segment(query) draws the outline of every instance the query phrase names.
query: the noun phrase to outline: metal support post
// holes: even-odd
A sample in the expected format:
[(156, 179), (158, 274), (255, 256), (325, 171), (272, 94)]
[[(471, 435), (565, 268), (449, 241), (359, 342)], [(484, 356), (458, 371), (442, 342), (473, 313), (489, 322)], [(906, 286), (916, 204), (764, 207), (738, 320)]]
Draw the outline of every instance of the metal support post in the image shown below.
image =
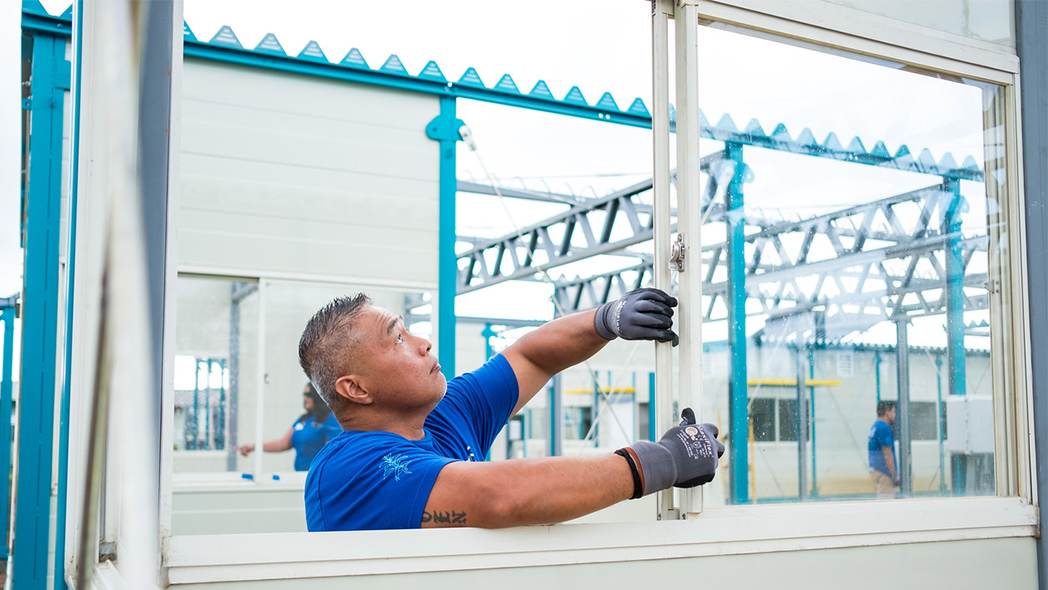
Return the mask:
[(875, 351), (875, 380), (876, 402), (879, 404), (881, 400), (881, 369), (882, 359), (879, 351)]
[(254, 436), (255, 448), (253, 468), (253, 474), (257, 482), (261, 476), (264, 451), (264, 415), (266, 375), (266, 357), (265, 353), (266, 333), (266, 293), (267, 285), (264, 280), (259, 280), (258, 287), (257, 349), (255, 413), (255, 429)]
[[(818, 498), (817, 455), (816, 420), (815, 387), (809, 387), (809, 400), (810, 404), (809, 409), (810, 421), (811, 459), (811, 477), (810, 496)], [(814, 379), (815, 357), (815, 347), (809, 347), (807, 356), (808, 358), (808, 376)]]
[(186, 447), (187, 450), (194, 450), (197, 448), (198, 434), (199, 429), (198, 425), (199, 405), (200, 377), (200, 361), (194, 358), (194, 386), (192, 412), (187, 411), (185, 419)]
[(806, 348), (800, 341), (801, 337), (798, 333), (798, 340), (796, 348), (795, 361), (797, 381), (796, 399), (797, 403), (796, 415), (797, 427), (796, 425), (798, 458), (798, 499), (805, 502), (808, 498), (808, 458), (807, 435), (808, 427), (807, 381), (808, 365), (806, 355)]
[(492, 329), (492, 325), (490, 322), (485, 324), (485, 326), (480, 335), (485, 339), (485, 360), (491, 359), (494, 355), (494, 351), (491, 340), (491, 339), (498, 334)]
[[(960, 244), (961, 236), (961, 210), (965, 203), (960, 193), (960, 183), (956, 179), (944, 178), (944, 189), (952, 195), (943, 217), (941, 231), (947, 236), (945, 256), (946, 294), (946, 318), (947, 340), (946, 352), (948, 391), (949, 395), (962, 396), (966, 395), (966, 367), (964, 309), (963, 276), (964, 268)], [(966, 489), (966, 478), (958, 479), (956, 473), (967, 473), (967, 463), (970, 457), (964, 454), (954, 454), (951, 461), (955, 467), (955, 491), (964, 494)]]
[(563, 454), (563, 412), (562, 379), (559, 374), (554, 376), (551, 382), (549, 390), (550, 401), (549, 408), (549, 431), (548, 446), (547, 450), (548, 456), (558, 456)]
[(216, 449), (222, 449), (226, 447), (225, 439), (226, 435), (226, 418), (227, 414), (226, 409), (227, 394), (225, 385), (226, 379), (226, 360), (221, 358), (218, 362), (220, 376), (219, 397), (217, 410), (216, 431)]
[(730, 496), (733, 503), (749, 503), (749, 481), (748, 410), (748, 384), (746, 326), (746, 287), (745, 242), (743, 210), (744, 202), (743, 180), (744, 174), (743, 145), (735, 143), (725, 143), (726, 157), (735, 164), (735, 171), (727, 191), (727, 205), (728, 213), (725, 217), (727, 225), (727, 293), (724, 300), (727, 308), (728, 326), (728, 345), (730, 358), (731, 376), (728, 383), (731, 459), (731, 479)]
[(649, 383), (648, 422), (648, 427), (647, 440), (653, 442), (657, 440), (657, 434), (656, 425), (657, 421), (655, 407), (655, 396), (656, 376), (655, 372), (649, 372)]
[(209, 358), (206, 361), (207, 371), (206, 375), (205, 402), (205, 432), (204, 449), (210, 450), (212, 446), (211, 410), (212, 404), (211, 399), (212, 387), (211, 382), (213, 367), (213, 359)]
[(942, 379), (942, 371), (943, 361), (940, 355), (936, 355), (935, 359), (937, 391), (936, 412), (936, 422), (938, 446), (939, 472), (939, 492), (944, 493), (948, 490), (945, 481), (945, 451), (943, 425)]
[(228, 411), (229, 421), (227, 441), (227, 471), (234, 472), (237, 468), (237, 453), (236, 448), (239, 443), (239, 415), (238, 411), (239, 399), (239, 385), (241, 345), (240, 339), (241, 325), (241, 303), (246, 296), (256, 291), (257, 285), (252, 285), (245, 288), (242, 283), (232, 283), (231, 289), (229, 349), (229, 378)]
[(30, 129), (22, 131), (29, 142), (29, 158), (25, 190), (25, 297), (22, 307), (22, 348), (19, 414), (17, 503), (11, 580), (14, 587), (21, 589), (46, 588), (48, 573), (49, 536), (57, 357), (58, 281), (64, 94), (70, 83), (70, 64), (65, 59), (66, 40), (46, 35), (34, 35), (31, 41), (30, 106)]
[(898, 393), (896, 419), (898, 425), (899, 441), (899, 451), (898, 455), (899, 463), (896, 467), (896, 471), (901, 481), (901, 492), (903, 497), (907, 497), (912, 493), (910, 407), (910, 390), (908, 348), (908, 320), (903, 318), (896, 321), (897, 333), (897, 383)]
[[(595, 374), (593, 384), (592, 411), (593, 423), (590, 429), (594, 448), (599, 447), (600, 423), (597, 417), (601, 416), (601, 398), (599, 376)], [(612, 409), (608, 407), (609, 412)]]
[(427, 137), (439, 142), (439, 197), (438, 284), (436, 322), (438, 333), (437, 347), (442, 371), (448, 380), (455, 376), (456, 333), (455, 299), (457, 288), (456, 224), (457, 166), (457, 143), (460, 139), (459, 130), (465, 124), (456, 117), (456, 99), (452, 97), (440, 97), (440, 115), (429, 123), (426, 128)]
[(961, 245), (961, 211), (965, 204), (960, 192), (960, 183), (957, 179), (944, 178), (945, 187), (952, 195), (944, 217), (942, 231), (947, 236), (946, 257), (946, 275), (947, 279), (946, 292), (947, 318), (947, 359), (949, 391), (950, 395), (966, 395), (966, 369), (964, 310), (963, 276), (964, 268)]
[(7, 559), (9, 555), (8, 537), (10, 508), (11, 437), (11, 420), (13, 396), (12, 387), (14, 324), (18, 295), (0, 301), (0, 322), (4, 324), (3, 339), (3, 352), (0, 377), (0, 478), (0, 525), (4, 541), (0, 549), (0, 559)]

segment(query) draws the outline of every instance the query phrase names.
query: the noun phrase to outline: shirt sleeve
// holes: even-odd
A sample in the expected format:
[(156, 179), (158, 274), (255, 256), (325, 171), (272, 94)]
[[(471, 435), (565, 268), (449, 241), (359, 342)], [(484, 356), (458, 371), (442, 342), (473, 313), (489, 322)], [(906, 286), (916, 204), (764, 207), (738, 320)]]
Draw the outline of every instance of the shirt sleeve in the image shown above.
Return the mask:
[(505, 357), (500, 354), (494, 357), (477, 370), (459, 376), (448, 383), (448, 391), (437, 410), (452, 423), (469, 425), (481, 447), (482, 452), (486, 453), (497, 435), (505, 425), (519, 397), (519, 389), (516, 376)]

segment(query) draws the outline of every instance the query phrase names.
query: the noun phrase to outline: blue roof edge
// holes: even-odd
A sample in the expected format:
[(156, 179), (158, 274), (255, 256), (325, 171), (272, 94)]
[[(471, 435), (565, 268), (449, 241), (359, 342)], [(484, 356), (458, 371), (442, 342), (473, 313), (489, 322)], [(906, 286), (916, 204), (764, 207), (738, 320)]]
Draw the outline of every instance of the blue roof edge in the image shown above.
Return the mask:
[[(492, 87), (485, 85), (473, 67), (469, 68), (458, 81), (446, 81), (436, 61), (428, 61), (416, 76), (409, 73), (396, 54), (389, 56), (380, 68), (373, 70), (355, 47), (341, 62), (331, 62), (314, 41), (310, 41), (296, 57), (272, 49), (281, 46), (276, 36), (269, 34), (253, 49), (243, 47), (230, 26), (224, 25), (209, 42), (198, 39), (184, 21), (184, 56), (265, 67), (309, 75), (318, 75), (362, 83), (381, 85), (410, 91), (467, 98), (645, 128), (651, 128), (651, 116), (642, 99), (636, 98), (624, 111), (608, 91), (596, 103), (590, 104), (576, 85), (561, 100), (553, 96), (545, 82), (540, 79), (530, 94), (521, 93), (510, 75), (505, 73)], [(730, 116), (725, 113), (716, 125), (710, 125), (700, 109), (700, 135), (710, 139), (919, 173), (970, 180), (981, 180), (984, 173), (972, 156), (967, 156), (959, 167), (952, 153), (947, 152), (936, 162), (928, 149), (917, 150), (918, 158), (907, 145), (901, 145), (893, 157), (879, 140), (869, 152), (858, 137), (852, 138), (845, 148), (833, 132), (819, 143), (807, 127), (794, 139), (781, 123), (769, 135), (755, 118), (741, 132)], [(50, 34), (70, 35), (71, 11), (67, 10), (60, 16), (49, 15), (38, 0), (23, 0), (23, 27)]]

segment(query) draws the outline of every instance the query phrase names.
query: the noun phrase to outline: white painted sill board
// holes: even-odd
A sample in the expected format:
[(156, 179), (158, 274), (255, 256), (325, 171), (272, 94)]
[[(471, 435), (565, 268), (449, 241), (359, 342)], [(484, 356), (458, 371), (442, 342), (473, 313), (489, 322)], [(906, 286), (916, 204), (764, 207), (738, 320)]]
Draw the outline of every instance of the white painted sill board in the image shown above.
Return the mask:
[(460, 529), (235, 535), (177, 536), (170, 539), (167, 563), (170, 584), (448, 571), (648, 560), (909, 543), (1035, 536), (1038, 522), (1037, 508), (1018, 498), (967, 498), (733, 507), (710, 509), (692, 520), (619, 524), (579, 524), (525, 527), (502, 530)]

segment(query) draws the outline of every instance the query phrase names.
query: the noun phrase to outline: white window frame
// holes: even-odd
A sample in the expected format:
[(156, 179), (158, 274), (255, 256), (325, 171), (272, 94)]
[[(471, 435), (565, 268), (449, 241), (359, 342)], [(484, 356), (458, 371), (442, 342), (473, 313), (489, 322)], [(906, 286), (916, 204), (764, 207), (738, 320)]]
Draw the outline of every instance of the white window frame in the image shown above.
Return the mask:
[[(1029, 329), (1018, 94), (1018, 59), (1010, 48), (937, 31), (842, 6), (820, 2), (781, 2), (777, 0), (683, 0), (675, 8), (673, 0), (657, 0), (657, 8), (671, 11), (694, 32), (698, 20), (742, 28), (776, 38), (938, 70), (1002, 85), (1005, 89), (1007, 181), (1009, 272), (1005, 279), (1011, 299), (999, 323), (1012, 325), (1010, 361), (995, 355), (995, 386), (1006, 393), (995, 404), (998, 459), (998, 497), (834, 503), (731, 506), (702, 512), (701, 495), (684, 502), (685, 519), (668, 522), (544, 526), (495, 531), (473, 529), (185, 536), (168, 537), (164, 543), (165, 575), (172, 585), (197, 583), (460, 571), (514, 567), (593, 564), (629, 561), (979, 539), (1029, 538), (1037, 535), (1038, 517), (1034, 479), (1032, 396), (1030, 385)], [(669, 159), (668, 150), (659, 150), (661, 127), (655, 122), (657, 158)], [(677, 63), (697, 69), (682, 50), (678, 43)], [(170, 520), (170, 480), (161, 489)], [(677, 142), (692, 140), (679, 120)], [(701, 340), (688, 344), (701, 362)], [(701, 392), (691, 392), (691, 404), (701, 408)]]

